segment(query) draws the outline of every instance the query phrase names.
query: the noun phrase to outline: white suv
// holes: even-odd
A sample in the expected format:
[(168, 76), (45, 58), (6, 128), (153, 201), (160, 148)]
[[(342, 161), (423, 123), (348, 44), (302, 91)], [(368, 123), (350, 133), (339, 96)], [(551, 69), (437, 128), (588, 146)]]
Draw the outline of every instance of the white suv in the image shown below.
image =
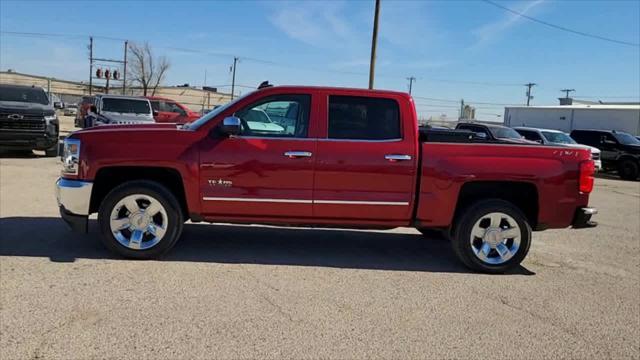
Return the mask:
[(602, 164), (600, 155), (601, 151), (597, 148), (587, 145), (579, 144), (567, 134), (558, 130), (523, 127), (515, 127), (514, 130), (521, 134), (525, 139), (537, 142), (541, 144), (547, 145), (564, 146), (578, 148), (586, 148), (590, 149), (597, 171), (602, 171)]

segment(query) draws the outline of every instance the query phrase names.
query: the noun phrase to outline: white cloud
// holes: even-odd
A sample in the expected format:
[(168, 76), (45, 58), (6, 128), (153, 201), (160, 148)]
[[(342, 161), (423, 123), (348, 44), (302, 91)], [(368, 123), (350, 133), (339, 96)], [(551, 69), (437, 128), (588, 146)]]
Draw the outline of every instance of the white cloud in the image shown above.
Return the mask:
[(304, 2), (294, 3), (286, 2), (278, 3), (278, 8), (269, 19), (271, 23), (291, 38), (315, 47), (322, 48), (348, 47), (357, 43), (355, 34), (349, 21), (344, 16), (344, 3), (336, 1), (329, 1), (325, 2)]
[[(506, 15), (499, 20), (491, 23), (486, 24), (472, 31), (472, 33), (476, 36), (477, 40), (470, 48), (478, 48), (483, 46), (490, 42), (510, 28), (522, 21), (522, 17), (516, 14), (510, 13), (506, 13)], [(546, 1), (544, 0), (537, 0), (524, 3), (519, 9), (513, 9), (522, 14), (526, 14)]]

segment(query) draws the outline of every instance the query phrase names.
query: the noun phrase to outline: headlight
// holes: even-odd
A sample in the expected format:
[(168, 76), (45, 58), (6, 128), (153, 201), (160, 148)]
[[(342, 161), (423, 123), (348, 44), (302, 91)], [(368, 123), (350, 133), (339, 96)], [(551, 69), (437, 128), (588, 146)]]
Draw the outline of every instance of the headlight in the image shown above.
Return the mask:
[(58, 122), (57, 121), (58, 119), (56, 115), (55, 114), (53, 115), (45, 116), (44, 118), (47, 124), (52, 123)]
[(65, 139), (63, 147), (63, 153), (61, 159), (63, 168), (61, 173), (68, 175), (77, 175), (79, 168), (79, 162), (81, 142), (77, 139)]

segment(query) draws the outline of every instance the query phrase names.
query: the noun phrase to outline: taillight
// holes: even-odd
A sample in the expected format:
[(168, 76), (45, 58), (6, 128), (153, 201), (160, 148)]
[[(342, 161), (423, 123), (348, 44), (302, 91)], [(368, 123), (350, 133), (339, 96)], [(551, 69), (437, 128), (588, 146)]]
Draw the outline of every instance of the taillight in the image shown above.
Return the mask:
[(579, 191), (582, 193), (590, 193), (593, 189), (595, 168), (593, 160), (588, 160), (580, 163), (579, 174)]

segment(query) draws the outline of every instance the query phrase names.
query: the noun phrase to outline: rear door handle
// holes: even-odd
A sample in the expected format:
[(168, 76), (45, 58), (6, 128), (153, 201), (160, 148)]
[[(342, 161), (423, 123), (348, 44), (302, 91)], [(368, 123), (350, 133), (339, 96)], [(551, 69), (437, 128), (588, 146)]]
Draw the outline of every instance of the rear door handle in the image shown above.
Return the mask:
[(303, 151), (288, 151), (284, 153), (284, 156), (290, 158), (296, 158), (311, 157), (312, 155), (312, 153), (311, 152)]
[(408, 161), (412, 159), (413, 158), (409, 155), (403, 154), (387, 154), (386, 156), (385, 154), (385, 159), (391, 162), (404, 161)]

